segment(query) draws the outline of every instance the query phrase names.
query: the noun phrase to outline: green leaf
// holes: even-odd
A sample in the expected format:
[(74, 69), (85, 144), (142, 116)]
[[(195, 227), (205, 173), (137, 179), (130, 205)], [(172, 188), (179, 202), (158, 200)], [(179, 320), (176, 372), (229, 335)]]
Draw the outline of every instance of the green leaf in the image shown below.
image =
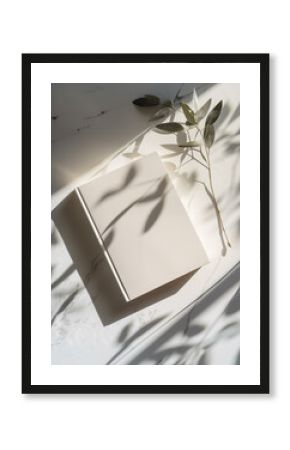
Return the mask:
[(188, 147), (200, 147), (200, 143), (196, 141), (191, 141), (187, 142), (184, 144), (179, 145), (179, 147), (185, 148)]
[(215, 135), (215, 133), (214, 126), (210, 124), (207, 124), (204, 130), (204, 137), (206, 146), (209, 148), (211, 147), (214, 141)]
[(207, 117), (206, 121), (206, 125), (212, 125), (218, 118), (221, 112), (221, 110), (223, 105), (223, 101), (220, 101), (211, 111)]
[(152, 95), (145, 95), (145, 99), (148, 101), (152, 102), (153, 104), (153, 101), (156, 105), (160, 104), (160, 100), (159, 97)]
[(181, 106), (184, 114), (188, 122), (193, 125), (194, 124), (196, 123), (194, 112), (192, 110), (186, 103), (182, 103), (181, 101)]
[(172, 108), (173, 106), (172, 101), (171, 100), (168, 100), (164, 101), (162, 105), (167, 107)]
[(135, 105), (141, 107), (149, 107), (156, 106), (160, 104), (160, 100), (157, 96), (151, 95), (145, 95), (145, 96), (134, 100), (133, 103)]
[(161, 130), (169, 133), (173, 133), (178, 132), (183, 130), (183, 128), (181, 124), (176, 122), (167, 122), (169, 123), (160, 124), (155, 127)]
[(211, 105), (211, 99), (209, 99), (195, 114), (195, 118), (197, 122), (198, 122), (204, 118), (208, 112), (209, 109)]

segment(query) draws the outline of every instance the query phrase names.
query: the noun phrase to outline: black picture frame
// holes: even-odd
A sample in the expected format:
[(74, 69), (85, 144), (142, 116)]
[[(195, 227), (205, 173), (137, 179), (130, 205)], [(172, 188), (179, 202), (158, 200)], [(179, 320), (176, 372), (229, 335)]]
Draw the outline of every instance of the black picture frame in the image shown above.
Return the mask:
[[(269, 393), (269, 62), (270, 58), (269, 54), (22, 54), (22, 393), (47, 394), (182, 394), (248, 394)], [(219, 64), (228, 63), (254, 63), (260, 65), (260, 232), (260, 384), (254, 385), (117, 385), (32, 385), (31, 380), (31, 67), (33, 63), (145, 63), (215, 63)]]

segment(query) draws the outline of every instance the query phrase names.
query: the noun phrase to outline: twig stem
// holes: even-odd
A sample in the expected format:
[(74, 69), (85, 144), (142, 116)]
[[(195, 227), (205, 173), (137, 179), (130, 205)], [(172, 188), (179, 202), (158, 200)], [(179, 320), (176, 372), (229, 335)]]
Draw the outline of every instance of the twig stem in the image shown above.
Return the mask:
[(210, 156), (210, 151), (206, 146), (204, 143), (205, 146), (207, 162), (209, 179), (210, 190), (211, 192), (212, 198), (215, 204), (216, 210), (220, 224), (224, 234), (228, 246), (231, 247), (231, 243), (230, 242), (226, 231), (225, 228), (222, 217), (219, 207), (217, 199), (214, 191), (212, 178), (212, 174)]

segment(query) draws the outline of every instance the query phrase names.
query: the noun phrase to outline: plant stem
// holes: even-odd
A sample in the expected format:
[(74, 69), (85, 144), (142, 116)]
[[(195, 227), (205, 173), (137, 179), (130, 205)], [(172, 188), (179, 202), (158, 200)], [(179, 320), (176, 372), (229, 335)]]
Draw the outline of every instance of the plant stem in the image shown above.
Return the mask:
[(196, 125), (196, 129), (197, 129), (201, 137), (203, 145), (205, 150), (205, 155), (207, 156), (204, 156), (200, 146), (200, 148), (201, 154), (204, 158), (206, 161), (209, 178), (210, 192), (216, 211), (218, 221), (223, 234), (226, 240), (227, 245), (231, 248), (231, 244), (228, 237), (223, 221), (216, 196), (214, 191), (212, 178), (212, 174), (210, 156), (210, 150), (206, 145), (203, 135), (198, 125)]
[[(196, 161), (208, 170), (207, 161), (201, 149), (201, 146), (199, 146), (199, 150), (194, 149), (196, 148), (191, 147), (191, 158)], [(194, 156), (194, 150), (198, 151), (202, 157), (206, 164), (205, 164), (198, 159)], [(191, 140), (191, 138), (190, 133), (188, 128), (186, 131), (188, 142), (192, 141)]]
[(210, 152), (209, 150), (205, 145), (206, 153), (208, 170), (209, 178), (210, 189), (213, 201), (214, 201), (217, 214), (218, 218), (219, 221), (225, 237), (228, 247), (232, 247), (225, 229), (218, 203), (217, 199), (214, 192), (212, 177), (211, 163), (210, 158)]
[[(197, 123), (193, 126), (197, 131), (196, 135), (199, 133), (201, 137), (205, 151), (205, 155), (202, 150), (202, 146), (200, 146), (199, 153), (206, 163), (206, 165), (204, 164), (196, 158), (194, 156), (192, 147), (192, 158), (198, 162), (206, 168), (207, 168), (209, 177), (210, 193), (213, 201), (221, 231), (225, 238), (227, 244), (231, 249), (231, 244), (228, 237), (221, 214), (216, 196), (214, 191), (212, 178), (212, 174), (210, 156), (210, 151), (207, 147), (202, 133), (200, 128)], [(182, 86), (176, 95), (174, 101), (174, 105), (173, 109), (176, 111), (176, 107), (175, 103), (178, 97), (179, 92), (182, 90)], [(186, 132), (189, 141), (191, 140), (190, 135), (189, 129), (187, 129)]]

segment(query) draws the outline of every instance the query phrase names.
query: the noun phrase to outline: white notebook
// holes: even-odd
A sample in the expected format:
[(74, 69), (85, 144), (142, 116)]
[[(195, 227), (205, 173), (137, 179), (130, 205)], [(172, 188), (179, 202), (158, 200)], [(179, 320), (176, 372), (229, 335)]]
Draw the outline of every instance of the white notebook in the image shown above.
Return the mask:
[(53, 211), (53, 218), (64, 239), (73, 258), (77, 257), (71, 229), (75, 229), (74, 240), (82, 241), (84, 232), (96, 237), (97, 255), (92, 254), (91, 245), (87, 251), (90, 262), (87, 266), (91, 269), (94, 261), (94, 273), (90, 270), (89, 279), (93, 276), (103, 276), (96, 270), (100, 260), (111, 273), (126, 301), (133, 300), (205, 265), (208, 261), (205, 251), (193, 226), (161, 161), (155, 152), (108, 174), (94, 179), (78, 188)]

